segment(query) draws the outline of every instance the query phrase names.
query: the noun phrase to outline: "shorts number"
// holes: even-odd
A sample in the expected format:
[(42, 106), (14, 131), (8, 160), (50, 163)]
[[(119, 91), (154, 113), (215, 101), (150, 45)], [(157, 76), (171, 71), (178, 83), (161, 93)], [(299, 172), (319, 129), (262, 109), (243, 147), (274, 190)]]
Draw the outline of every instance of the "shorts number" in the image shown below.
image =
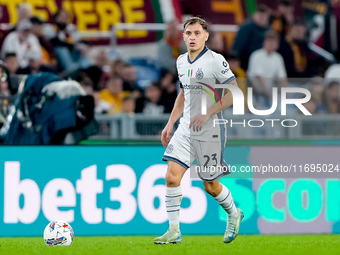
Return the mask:
[[(215, 160), (215, 165), (213, 166), (217, 166), (218, 163), (217, 158), (217, 153), (215, 153), (211, 155), (211, 160)], [(204, 167), (208, 167), (207, 166), (210, 160), (210, 157), (207, 155), (202, 156), (205, 158), (206, 158), (206, 163), (205, 161)]]

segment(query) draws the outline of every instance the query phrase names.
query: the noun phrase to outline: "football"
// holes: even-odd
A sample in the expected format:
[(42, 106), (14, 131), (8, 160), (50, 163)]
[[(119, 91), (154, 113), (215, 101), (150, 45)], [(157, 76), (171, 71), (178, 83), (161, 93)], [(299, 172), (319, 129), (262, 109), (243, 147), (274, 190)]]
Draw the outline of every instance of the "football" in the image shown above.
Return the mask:
[(44, 240), (47, 246), (70, 246), (74, 238), (74, 233), (72, 227), (66, 222), (62, 220), (56, 220), (58, 221), (53, 221), (49, 223), (46, 227), (44, 231)]

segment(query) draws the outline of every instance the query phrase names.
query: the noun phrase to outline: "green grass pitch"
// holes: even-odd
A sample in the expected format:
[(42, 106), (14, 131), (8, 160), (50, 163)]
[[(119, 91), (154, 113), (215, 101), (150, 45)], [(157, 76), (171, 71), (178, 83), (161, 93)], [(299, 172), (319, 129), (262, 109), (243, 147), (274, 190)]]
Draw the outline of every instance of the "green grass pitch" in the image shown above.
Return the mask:
[(126, 254), (136, 255), (169, 254), (179, 255), (212, 254), (228, 254), (232, 255), (241, 254), (263, 255), (268, 254), (306, 254), (310, 255), (314, 254), (321, 255), (340, 254), (340, 235), (277, 235), (273, 236), (265, 235), (249, 235), (245, 236), (239, 235), (234, 242), (227, 244), (222, 243), (222, 236), (184, 236), (181, 244), (158, 245), (154, 245), (152, 241), (154, 237), (146, 236), (103, 237), (76, 237), (70, 247), (49, 247), (45, 245), (42, 237), (26, 238), (0, 238), (0, 254), (12, 255), (38, 255), (43, 254), (84, 255), (88, 254), (95, 255), (113, 254), (111, 255)]

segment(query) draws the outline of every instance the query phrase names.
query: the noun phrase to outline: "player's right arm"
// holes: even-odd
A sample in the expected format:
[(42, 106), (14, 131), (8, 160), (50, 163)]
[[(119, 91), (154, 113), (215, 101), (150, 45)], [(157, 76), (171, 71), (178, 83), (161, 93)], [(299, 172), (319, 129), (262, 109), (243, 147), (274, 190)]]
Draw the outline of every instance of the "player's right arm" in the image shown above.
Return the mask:
[(168, 144), (170, 140), (170, 136), (173, 130), (173, 127), (175, 123), (178, 119), (183, 113), (184, 107), (184, 91), (182, 88), (176, 99), (174, 106), (167, 124), (163, 130), (162, 133), (161, 137), (161, 141), (164, 147), (166, 147)]

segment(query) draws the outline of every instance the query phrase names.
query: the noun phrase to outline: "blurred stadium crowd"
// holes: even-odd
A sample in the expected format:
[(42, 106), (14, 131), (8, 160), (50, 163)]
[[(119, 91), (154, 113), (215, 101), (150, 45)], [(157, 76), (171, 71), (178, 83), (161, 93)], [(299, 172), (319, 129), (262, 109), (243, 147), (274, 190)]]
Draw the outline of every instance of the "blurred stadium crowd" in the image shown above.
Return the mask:
[[(155, 116), (171, 112), (178, 90), (176, 67), (176, 58), (186, 51), (181, 32), (178, 28), (178, 20), (169, 22), (163, 38), (158, 42), (156, 59), (149, 60), (116, 58), (109, 58), (107, 51), (100, 51), (94, 58), (90, 58), (91, 44), (81, 39), (74, 24), (70, 24), (67, 11), (60, 9), (55, 13), (52, 24), (48, 24), (39, 18), (31, 15), (31, 6), (27, 3), (22, 3), (17, 7), (18, 23), (13, 27), (6, 27), (1, 23), (0, 34), (1, 58), (5, 63), (10, 74), (35, 74), (41, 72), (52, 72), (64, 79), (73, 79), (79, 82), (86, 92), (95, 98), (95, 112), (102, 114), (127, 114), (142, 113)], [(248, 86), (253, 87), (257, 108), (271, 106), (271, 88), (276, 84), (283, 86), (296, 86), (308, 88), (311, 92), (312, 98), (305, 106), (312, 113), (340, 113), (340, 83), (335, 79), (340, 78), (340, 65), (327, 61), (309, 48), (308, 32), (303, 21), (295, 19), (292, 1), (282, 0), (275, 11), (264, 5), (258, 5), (256, 12), (241, 25), (233, 44), (228, 46), (222, 36), (217, 32), (210, 31), (210, 36), (207, 47), (225, 56), (238, 81), (240, 87), (246, 96)], [(3, 78), (0, 85), (0, 106), (6, 105), (6, 98), (12, 94)], [(150, 75), (148, 84), (143, 83), (141, 76)]]

